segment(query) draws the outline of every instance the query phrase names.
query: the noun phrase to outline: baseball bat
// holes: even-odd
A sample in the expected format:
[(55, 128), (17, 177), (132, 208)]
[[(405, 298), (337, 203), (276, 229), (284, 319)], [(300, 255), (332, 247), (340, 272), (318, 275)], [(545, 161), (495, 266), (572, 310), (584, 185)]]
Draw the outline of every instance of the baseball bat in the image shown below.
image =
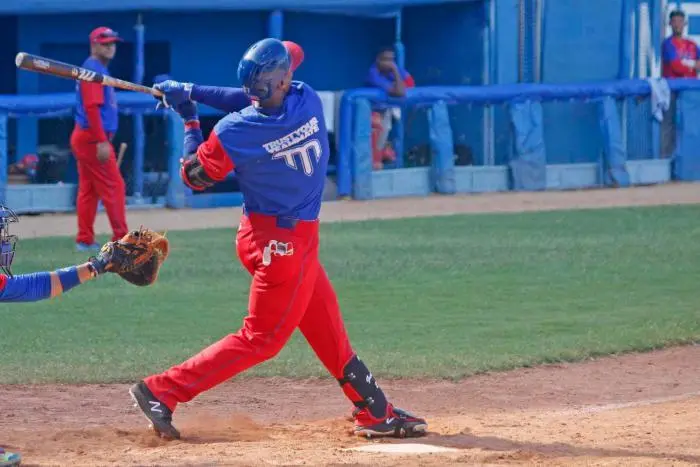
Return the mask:
[(162, 93), (156, 89), (108, 76), (102, 74), (85, 68), (51, 59), (23, 52), (20, 52), (16, 55), (15, 62), (17, 68), (35, 72), (64, 78), (96, 83), (121, 89), (145, 93), (157, 97), (161, 97)]
[(120, 167), (127, 148), (127, 143), (123, 142), (120, 145), (118, 153), (117, 162), (118, 167)]

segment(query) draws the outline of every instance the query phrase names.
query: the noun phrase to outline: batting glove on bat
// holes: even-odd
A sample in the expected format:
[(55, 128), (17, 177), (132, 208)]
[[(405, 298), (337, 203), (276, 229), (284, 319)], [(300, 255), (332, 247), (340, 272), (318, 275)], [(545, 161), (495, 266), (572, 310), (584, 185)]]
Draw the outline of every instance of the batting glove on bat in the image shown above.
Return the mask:
[(193, 84), (191, 83), (183, 83), (172, 80), (168, 80), (155, 84), (153, 88), (163, 93), (163, 96), (159, 97), (156, 109), (163, 107), (168, 108), (173, 107), (175, 108), (179, 105), (185, 102), (191, 101), (191, 92)]

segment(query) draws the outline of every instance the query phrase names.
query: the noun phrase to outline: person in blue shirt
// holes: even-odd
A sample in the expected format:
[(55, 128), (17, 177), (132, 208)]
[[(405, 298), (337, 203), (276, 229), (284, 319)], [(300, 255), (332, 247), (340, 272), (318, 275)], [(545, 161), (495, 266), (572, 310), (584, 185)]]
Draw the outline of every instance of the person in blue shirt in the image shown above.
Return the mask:
[[(128, 232), (126, 216), (126, 198), (125, 183), (119, 168), (112, 141), (118, 129), (119, 116), (116, 94), (113, 87), (80, 80), (76, 80), (76, 100), (75, 123), (70, 139), (71, 149), (76, 159), (79, 180), (76, 207), (78, 222), (78, 231), (76, 237), (76, 247), (78, 251), (98, 250), (101, 246), (95, 242), (94, 224), (98, 207), (98, 201), (102, 202), (113, 232), (112, 241), (121, 238)], [(116, 44), (122, 40), (116, 32), (106, 27), (99, 27), (90, 32), (90, 56), (83, 62), (82, 67), (109, 76), (108, 66), (116, 52)]]
[[(35, 302), (56, 297), (109, 271), (112, 265), (112, 250), (106, 244), (96, 256), (92, 257), (85, 263), (48, 272), (14, 275), (11, 269), (15, 254), (15, 249), (18, 237), (10, 234), (10, 225), (19, 221), (15, 212), (8, 207), (0, 204), (0, 302), (14, 303), (29, 302)], [(0, 447), (0, 467), (6, 467), (20, 465), (21, 461), (21, 454), (6, 451)]]
[[(396, 56), (393, 47), (384, 47), (379, 52), (369, 70), (365, 84), (370, 87), (374, 87), (384, 90), (390, 97), (404, 97), (408, 88), (415, 87), (415, 81), (409, 72), (399, 66), (396, 61)], [(378, 171), (384, 167), (384, 162), (393, 162), (397, 159), (395, 152), (388, 142), (388, 137), (392, 127), (393, 118), (400, 118), (400, 109), (387, 104), (373, 103), (372, 108), (371, 137), (373, 168)]]
[[(153, 86), (165, 94), (163, 103), (173, 107), (185, 121), (185, 155), (181, 164), (181, 179), (193, 190), (206, 189), (235, 171), (244, 199), (244, 209), (236, 239), (238, 257), (252, 277), (247, 315), (240, 331), (227, 335), (184, 362), (140, 381), (130, 388), (130, 395), (161, 437), (178, 439), (181, 435), (171, 422), (177, 405), (191, 400), (199, 394), (278, 354), (296, 329), (300, 330), (322, 363), (337, 380), (345, 394), (354, 405), (355, 433), (364, 436), (420, 436), (428, 429), (426, 421), (393, 406), (351, 346), (333, 287), (319, 258), (319, 214), (329, 155), (328, 137), (320, 97), (307, 83), (292, 80), (293, 71), (301, 64), (304, 54), (299, 44), (268, 38), (255, 43), (248, 49), (239, 63), (238, 76), (243, 88), (213, 88), (169, 80)], [(227, 112), (205, 141), (199, 126), (195, 100)]]

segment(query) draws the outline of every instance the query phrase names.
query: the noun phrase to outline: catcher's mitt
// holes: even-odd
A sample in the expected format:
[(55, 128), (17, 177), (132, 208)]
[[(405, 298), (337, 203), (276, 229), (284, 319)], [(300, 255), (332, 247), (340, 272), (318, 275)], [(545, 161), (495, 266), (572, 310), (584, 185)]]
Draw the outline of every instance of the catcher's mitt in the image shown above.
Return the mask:
[(104, 261), (104, 271), (115, 273), (125, 280), (138, 286), (145, 286), (153, 284), (157, 278), (159, 270), (169, 253), (169, 241), (164, 235), (149, 229), (141, 227), (140, 229), (131, 231), (117, 241), (107, 243), (103, 247), (97, 259)]

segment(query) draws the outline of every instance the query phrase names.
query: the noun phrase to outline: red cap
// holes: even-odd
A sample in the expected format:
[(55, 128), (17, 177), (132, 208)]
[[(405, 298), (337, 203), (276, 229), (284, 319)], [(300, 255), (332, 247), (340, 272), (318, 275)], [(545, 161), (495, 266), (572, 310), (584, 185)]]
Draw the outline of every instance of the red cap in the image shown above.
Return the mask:
[(300, 66), (304, 59), (304, 52), (302, 48), (297, 44), (293, 42), (289, 41), (282, 41), (291, 57), (291, 68), (293, 72)]
[(107, 27), (98, 27), (93, 30), (90, 34), (89, 39), (91, 43), (95, 43), (106, 44), (115, 42), (119, 42), (123, 41), (119, 36), (117, 32)]

